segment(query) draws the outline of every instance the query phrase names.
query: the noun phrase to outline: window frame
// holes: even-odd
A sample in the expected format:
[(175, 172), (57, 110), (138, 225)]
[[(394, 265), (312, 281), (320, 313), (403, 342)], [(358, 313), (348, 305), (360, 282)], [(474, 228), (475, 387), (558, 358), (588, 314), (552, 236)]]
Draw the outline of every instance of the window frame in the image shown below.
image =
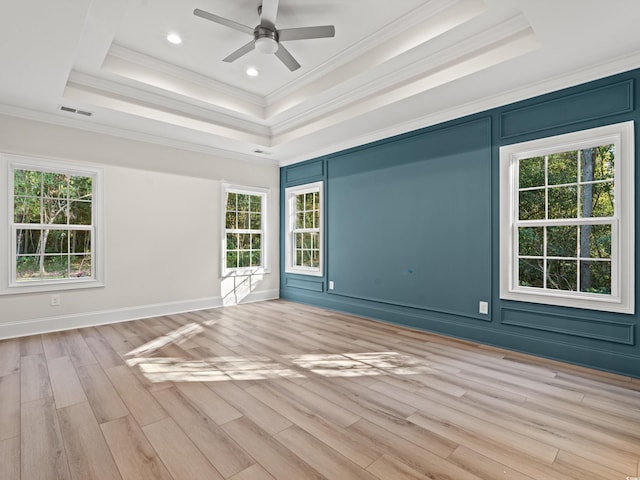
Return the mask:
[[(103, 217), (103, 168), (78, 163), (1, 153), (0, 158), (0, 184), (5, 192), (0, 196), (0, 264), (0, 271), (4, 273), (0, 277), (0, 295), (5, 295), (104, 287), (104, 240)], [(89, 229), (83, 228), (79, 230), (91, 230), (91, 251), (92, 275), (85, 277), (39, 280), (24, 282), (17, 281), (16, 260), (17, 253), (15, 233), (19, 229), (14, 220), (14, 170), (29, 170), (67, 175), (92, 177), (92, 222)], [(51, 230), (59, 229), (54, 226)]]
[[(321, 277), (324, 273), (324, 193), (323, 189), (324, 185), (323, 181), (316, 182), (285, 188), (285, 272), (304, 275), (316, 276)], [(319, 225), (318, 229), (319, 267), (311, 267), (297, 266), (294, 262), (295, 251), (294, 247), (295, 223), (295, 199), (296, 195), (311, 193), (319, 193)]]
[[(222, 183), (222, 216), (221, 229), (222, 233), (221, 238), (221, 277), (246, 276), (250, 275), (270, 273), (269, 243), (269, 222), (270, 190), (266, 188), (246, 186)], [(227, 193), (235, 193), (252, 195), (261, 197), (262, 218), (261, 233), (261, 261), (262, 265), (259, 267), (243, 267), (227, 268), (226, 264), (227, 250), (227, 237), (226, 218), (227, 210), (226, 205), (227, 197)]]
[[(635, 220), (634, 168), (635, 160), (634, 137), (634, 121), (629, 121), (500, 147), (500, 299), (629, 314), (634, 314), (635, 292)], [(611, 268), (611, 294), (569, 291), (518, 285), (518, 226), (522, 226), (518, 218), (519, 206), (519, 181), (518, 160), (599, 146), (609, 144), (615, 144), (614, 187), (615, 211), (613, 217), (595, 218), (589, 224), (612, 223)], [(553, 225), (553, 221), (547, 219), (536, 223)], [(577, 218), (575, 223), (579, 225), (581, 219)]]

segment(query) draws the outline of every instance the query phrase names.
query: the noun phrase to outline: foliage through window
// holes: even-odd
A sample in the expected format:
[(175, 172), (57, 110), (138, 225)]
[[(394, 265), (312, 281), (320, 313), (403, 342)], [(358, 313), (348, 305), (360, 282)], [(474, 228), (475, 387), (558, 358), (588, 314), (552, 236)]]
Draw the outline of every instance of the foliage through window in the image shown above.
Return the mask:
[(54, 288), (75, 283), (88, 283), (96, 280), (96, 251), (97, 247), (96, 190), (100, 173), (94, 169), (77, 169), (51, 162), (30, 161), (26, 158), (8, 162), (6, 183), (8, 187), (10, 253), (9, 278), (2, 281), (5, 287), (46, 287)]
[(239, 187), (226, 186), (225, 191), (225, 232), (223, 254), (223, 274), (238, 273), (253, 273), (266, 268), (265, 247), (265, 237), (267, 198), (267, 191), (255, 191)]
[[(633, 208), (628, 199), (633, 186), (632, 182), (625, 182), (625, 172), (632, 168), (633, 158), (630, 154), (633, 145), (610, 127), (501, 148), (502, 167), (508, 171), (502, 180), (511, 183), (503, 200), (503, 211), (508, 207), (510, 212), (502, 228), (507, 231), (507, 238), (503, 237), (503, 249), (511, 246), (511, 254), (507, 256), (503, 253), (503, 263), (510, 263), (509, 272), (502, 272), (511, 279), (506, 292), (503, 287), (502, 298), (513, 298), (512, 294), (533, 294), (527, 301), (536, 301), (534, 294), (550, 294), (559, 298), (572, 296), (586, 301), (575, 305), (594, 309), (594, 301), (622, 303), (624, 289), (629, 280), (624, 271), (625, 255), (633, 255), (628, 246), (633, 219), (622, 215), (624, 209)], [(551, 301), (545, 296), (544, 303), (566, 304), (563, 300)], [(606, 310), (619, 307), (604, 307), (598, 307)], [(511, 205), (506, 205), (504, 200), (511, 200)], [(516, 299), (523, 299), (521, 295), (516, 295)]]

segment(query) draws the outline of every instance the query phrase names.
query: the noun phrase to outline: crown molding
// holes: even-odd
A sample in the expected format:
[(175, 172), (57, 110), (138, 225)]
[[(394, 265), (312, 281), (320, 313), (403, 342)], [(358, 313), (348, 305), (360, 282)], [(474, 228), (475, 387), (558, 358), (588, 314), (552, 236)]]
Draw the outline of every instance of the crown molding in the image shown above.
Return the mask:
[(272, 134), (268, 127), (258, 122), (241, 119), (218, 111), (185, 102), (184, 97), (177, 99), (167, 95), (165, 90), (158, 89), (159, 94), (84, 73), (73, 71), (70, 75), (66, 86), (89, 90), (96, 94), (101, 94), (107, 98), (115, 98), (124, 99), (132, 103), (149, 106), (164, 111), (168, 111), (191, 118), (214, 124), (223, 125), (232, 129), (260, 136), (268, 137)]
[(277, 160), (257, 155), (244, 154), (234, 151), (194, 142), (180, 140), (158, 135), (134, 131), (127, 129), (110, 126), (94, 122), (94, 119), (88, 120), (82, 120), (61, 115), (32, 110), (0, 103), (0, 114), (7, 116), (25, 119), (83, 131), (152, 144), (160, 146), (210, 155), (220, 158), (262, 165), (278, 165)]
[[(533, 35), (528, 22), (521, 14), (501, 22), (489, 29), (460, 41), (453, 45), (427, 56), (421, 56), (419, 60), (408, 64), (401, 68), (395, 69), (385, 74), (371, 75), (374, 79), (350, 86), (349, 90), (338, 96), (317, 99), (316, 104), (272, 126), (272, 132), (274, 136), (284, 134), (304, 124), (327, 115), (334, 111), (343, 110), (356, 103), (367, 99), (380, 92), (388, 92), (395, 89), (400, 88), (410, 82), (433, 75), (447, 65), (454, 63), (483, 50), (511, 40), (520, 35)], [(523, 46), (522, 54), (532, 50)]]
[(329, 147), (317, 149), (311, 152), (286, 159), (279, 162), (281, 167), (332, 154), (352, 148), (442, 123), (496, 108), (513, 103), (614, 75), (640, 68), (640, 51), (615, 58), (609, 62), (594, 64), (575, 71), (567, 75), (559, 75), (555, 77), (514, 89), (477, 101), (470, 102), (399, 123), (339, 142), (333, 144)]
[(236, 98), (241, 101), (262, 108), (266, 106), (264, 97), (246, 91), (232, 86), (228, 84), (163, 61), (156, 58), (127, 48), (113, 43), (108, 52), (109, 55), (143, 67), (149, 69), (165, 74), (222, 94)]

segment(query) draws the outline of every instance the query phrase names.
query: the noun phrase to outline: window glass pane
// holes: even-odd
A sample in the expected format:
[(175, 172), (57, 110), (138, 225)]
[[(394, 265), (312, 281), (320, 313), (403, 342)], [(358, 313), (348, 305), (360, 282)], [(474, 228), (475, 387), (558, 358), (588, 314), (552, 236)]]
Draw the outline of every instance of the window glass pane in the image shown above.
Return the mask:
[(544, 219), (545, 215), (545, 196), (544, 189), (537, 189), (535, 190), (519, 191), (519, 220), (525, 220)]
[(66, 199), (45, 197), (42, 200), (42, 205), (43, 223), (50, 224), (68, 224), (68, 209), (69, 203)]
[(606, 180), (614, 178), (615, 156), (615, 148), (613, 144), (609, 144), (589, 149), (585, 149), (581, 151), (582, 156), (581, 167), (581, 181), (586, 182), (594, 180)]
[(296, 212), (300, 212), (304, 210), (304, 195), (300, 194), (301, 195), (295, 195), (295, 208)]
[(239, 268), (243, 268), (250, 267), (251, 265), (251, 252), (249, 251), (240, 251), (239, 254), (238, 262), (238, 266)]
[(227, 229), (233, 229), (237, 228), (237, 216), (235, 212), (227, 212), (226, 215), (226, 220), (225, 225)]
[(39, 262), (40, 256), (18, 256), (16, 262), (16, 281), (40, 280), (40, 271)]
[(580, 261), (580, 281), (581, 279), (580, 291), (584, 292), (604, 294), (611, 294), (611, 262), (605, 261)]
[(548, 164), (548, 185), (554, 185), (576, 183), (578, 171), (577, 163), (578, 151), (570, 151), (549, 155), (547, 160)]
[(262, 215), (259, 213), (251, 213), (250, 216), (250, 228), (256, 230), (260, 230), (262, 227), (261, 222), (262, 224), (261, 219)]
[(45, 253), (68, 253), (68, 248), (69, 232), (65, 230), (45, 230), (43, 239), (45, 242)]
[(227, 251), (226, 260), (226, 268), (236, 268), (237, 266), (238, 252), (236, 251)]
[(240, 213), (240, 211), (248, 212), (249, 210), (250, 198), (249, 200), (250, 195), (242, 194), (237, 194), (237, 209)]
[(14, 172), (14, 195), (20, 195), (38, 197), (41, 195), (41, 183), (42, 173), (37, 171), (27, 170), (20, 170), (16, 169)]
[[(591, 196), (592, 201), (592, 206), (591, 217), (610, 217), (614, 216), (614, 189), (613, 182), (605, 182), (603, 183), (593, 184), (590, 193), (588, 187), (592, 185), (584, 185), (582, 188), (587, 192), (582, 196), (586, 197), (585, 204)], [(584, 218), (588, 216), (583, 213)]]
[(544, 283), (544, 263), (542, 259), (519, 259), (519, 286), (543, 288)]
[(259, 251), (252, 251), (251, 254), (251, 266), (253, 267), (257, 267), (261, 266), (261, 252)]
[(611, 258), (611, 225), (585, 225), (581, 227), (581, 231), (580, 256), (588, 258)]
[(548, 218), (552, 219), (569, 218), (577, 218), (577, 186), (569, 186), (567, 187), (556, 187), (548, 189)]
[(71, 199), (78, 199), (82, 200), (91, 201), (92, 199), (92, 178), (83, 176), (71, 176), (69, 179), (69, 190)]
[(14, 197), (14, 222), (19, 223), (41, 223), (40, 208), (40, 198), (34, 197)]
[(315, 193), (307, 193), (305, 196), (305, 210), (313, 210), (315, 203)]
[(303, 245), (303, 240), (304, 234), (300, 233), (298, 233), (294, 235), (294, 248), (301, 248)]
[(547, 260), (547, 288), (570, 291), (577, 291), (577, 261), (563, 260)]
[(527, 159), (521, 159), (519, 162), (519, 188), (525, 188), (543, 186), (545, 183), (545, 178), (544, 157), (534, 157)]
[(69, 263), (69, 259), (67, 255), (44, 255), (44, 271), (42, 274), (44, 279), (55, 279), (68, 278)]
[(260, 250), (261, 248), (261, 234), (251, 234), (251, 249), (254, 250)]
[(34, 254), (39, 252), (40, 248), (41, 230), (19, 229), (16, 233), (16, 251), (18, 255), (27, 254)]
[(304, 227), (305, 223), (305, 217), (304, 213), (297, 213), (296, 216), (296, 223), (295, 228), (297, 229), (301, 229), (306, 227)]
[(519, 255), (526, 256), (543, 256), (544, 228), (542, 227), (521, 227), (518, 229), (519, 233)]
[(238, 248), (242, 250), (246, 250), (250, 249), (250, 245), (251, 235), (249, 234), (239, 234), (239, 239)]
[(70, 253), (91, 253), (91, 231), (87, 230), (75, 230), (69, 232), (70, 238)]
[(319, 251), (317, 250), (312, 250), (311, 266), (316, 268), (319, 267)]
[(92, 276), (92, 259), (91, 255), (70, 255), (70, 276), (75, 278), (90, 277)]
[(42, 196), (50, 198), (59, 198), (66, 199), (68, 195), (68, 177), (64, 174), (53, 172), (42, 172)]
[(255, 195), (251, 195), (250, 198), (250, 208), (251, 212), (258, 212), (258, 213), (262, 211), (262, 198), (259, 196)]
[(312, 265), (312, 257), (311, 252), (312, 251), (304, 249), (306, 250), (303, 250), (303, 266), (307, 267), (311, 267)]
[(578, 228), (574, 226), (555, 226), (555, 227), (546, 227), (547, 235), (547, 256), (562, 257), (577, 257), (577, 234)]
[(294, 265), (297, 266), (302, 266), (302, 249), (296, 249), (295, 252), (295, 257), (294, 261), (295, 261)]
[(249, 229), (250, 225), (250, 215), (248, 212), (240, 211), (237, 214), (237, 228), (240, 229)]
[(231, 233), (227, 233), (226, 237), (227, 245), (227, 250), (236, 250), (238, 247), (238, 234)]
[(237, 209), (237, 193), (227, 192), (226, 208), (227, 212), (232, 211), (236, 211)]
[(70, 224), (81, 225), (92, 225), (92, 206), (91, 202), (83, 201), (70, 201), (69, 222)]
[(315, 228), (314, 221), (314, 212), (312, 211), (307, 211), (304, 215), (304, 228)]

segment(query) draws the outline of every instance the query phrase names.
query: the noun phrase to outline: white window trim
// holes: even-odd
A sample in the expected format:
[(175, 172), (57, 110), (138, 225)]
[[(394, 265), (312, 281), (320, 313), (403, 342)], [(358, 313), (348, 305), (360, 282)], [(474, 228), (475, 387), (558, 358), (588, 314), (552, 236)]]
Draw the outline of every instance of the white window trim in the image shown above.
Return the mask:
[[(242, 276), (265, 274), (270, 273), (269, 243), (269, 226), (270, 190), (265, 188), (244, 186), (225, 183), (222, 183), (221, 194), (222, 217), (221, 226), (221, 277)], [(226, 267), (226, 197), (227, 193), (237, 193), (262, 196), (262, 229), (261, 250), (262, 267), (238, 267), (230, 269)]]
[[(634, 314), (635, 287), (634, 192), (634, 121), (622, 123), (500, 147), (500, 299), (512, 300), (630, 314)], [(612, 143), (616, 145), (616, 158), (614, 174), (614, 197), (617, 204), (613, 227), (618, 229), (616, 242), (612, 242), (612, 295), (606, 295), (578, 292), (570, 292), (519, 286), (514, 274), (517, 260), (517, 233), (514, 228), (518, 207), (518, 160), (559, 152), (583, 149)]]
[[(323, 242), (324, 230), (324, 202), (323, 181), (291, 187), (285, 189), (285, 272), (299, 274), (314, 276), (323, 276), (324, 254), (324, 246)], [(294, 200), (296, 195), (315, 192), (319, 192), (320, 196), (320, 207), (319, 249), (319, 267), (309, 267), (295, 266), (293, 260), (295, 253), (293, 250), (293, 232), (295, 221), (293, 217), (295, 210)]]
[[(0, 183), (3, 193), (0, 197), (0, 273), (0, 295), (56, 291), (103, 287), (105, 275), (104, 260), (103, 195), (103, 168), (81, 164), (8, 154), (0, 154)], [(13, 215), (13, 169), (25, 169), (93, 177), (92, 188), (92, 221), (93, 225), (92, 246), (92, 261), (93, 273), (92, 277), (48, 280), (29, 282), (16, 282), (15, 255), (15, 244), (11, 227)]]

